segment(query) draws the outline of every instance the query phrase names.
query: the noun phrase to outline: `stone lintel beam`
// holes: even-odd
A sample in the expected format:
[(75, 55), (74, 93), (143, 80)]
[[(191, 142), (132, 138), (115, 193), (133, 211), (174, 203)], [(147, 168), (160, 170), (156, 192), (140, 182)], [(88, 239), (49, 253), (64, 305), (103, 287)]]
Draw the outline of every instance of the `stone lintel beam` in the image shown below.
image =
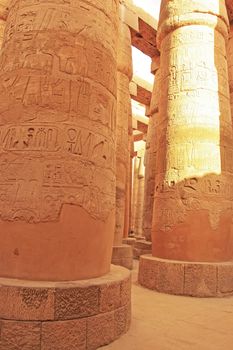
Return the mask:
[(143, 87), (139, 85), (134, 82), (131, 82), (130, 85), (130, 94), (132, 99), (136, 101), (145, 105), (150, 105), (151, 98), (152, 94), (151, 92), (147, 90)]
[(134, 134), (133, 138), (134, 142), (140, 141), (144, 140), (144, 134), (141, 132), (137, 134)]
[(143, 19), (135, 12), (124, 4), (120, 4), (120, 16), (123, 21), (129, 26), (131, 32), (132, 44), (134, 46), (148, 56), (152, 57), (158, 54), (156, 42), (156, 38), (157, 30), (148, 23)]
[(146, 134), (147, 134), (148, 125), (142, 122), (137, 120), (136, 123), (137, 121), (136, 127), (134, 124), (133, 130), (135, 130), (140, 131), (143, 135)]
[(138, 121), (138, 126), (137, 130), (141, 131), (143, 134), (147, 134), (148, 125), (143, 123), (144, 122)]
[(156, 56), (154, 55), (158, 54), (158, 50), (156, 44), (156, 37), (157, 31), (143, 20), (139, 17), (139, 31), (137, 31), (132, 28), (130, 28), (131, 32), (132, 44), (134, 46), (145, 54), (151, 57)]

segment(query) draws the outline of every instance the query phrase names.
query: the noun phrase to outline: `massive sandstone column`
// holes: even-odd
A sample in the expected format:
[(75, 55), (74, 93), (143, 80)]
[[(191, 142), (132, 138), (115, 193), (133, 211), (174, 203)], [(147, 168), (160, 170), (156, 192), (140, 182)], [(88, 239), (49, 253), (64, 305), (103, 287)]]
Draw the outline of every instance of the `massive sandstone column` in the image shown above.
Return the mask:
[(147, 241), (151, 241), (151, 237), (152, 219), (154, 198), (155, 180), (156, 163), (157, 145), (157, 138), (156, 133), (158, 121), (158, 111), (159, 113), (158, 104), (158, 97), (160, 89), (159, 80), (159, 63), (155, 72), (155, 80), (150, 108), (150, 117), (149, 122), (146, 142), (145, 165), (145, 184), (144, 197), (143, 220), (143, 234)]
[(226, 57), (226, 43), (228, 39), (228, 19), (224, 1), (216, 0), (209, 2), (202, 0), (189, 1), (185, 0), (164, 0), (161, 7), (160, 20), (158, 32), (158, 46), (161, 52), (161, 94), (159, 102), (159, 120), (158, 138), (159, 150), (156, 162), (155, 196), (152, 235), (153, 249), (153, 257), (145, 257), (141, 259), (139, 279), (142, 284), (150, 288), (169, 293), (203, 296), (230, 295), (233, 291), (232, 279), (228, 278), (233, 272), (233, 241), (232, 208), (233, 139), (229, 97), (228, 76)]
[(134, 138), (133, 134), (132, 117), (132, 113), (131, 98), (130, 98), (128, 103), (129, 103), (128, 125), (128, 155), (127, 160), (128, 158), (127, 171), (127, 194), (126, 199), (125, 218), (124, 233), (124, 237), (127, 238), (129, 234), (131, 225), (131, 207), (132, 187), (132, 160), (134, 156)]
[(155, 75), (155, 81), (152, 96), (150, 107), (150, 116), (146, 140), (145, 163), (145, 173), (144, 190), (142, 226), (142, 235), (145, 239), (140, 239), (135, 242), (133, 251), (134, 255), (134, 258), (139, 259), (140, 256), (146, 254), (151, 254), (152, 249), (151, 236), (153, 209), (154, 197), (155, 183), (156, 161), (156, 156), (158, 151), (157, 140), (157, 135), (156, 135), (158, 120), (158, 99), (160, 91), (159, 78), (159, 55), (157, 61), (157, 66), (154, 71)]
[(124, 234), (125, 224), (129, 225), (126, 221), (126, 216), (127, 200), (129, 200), (127, 193), (128, 191), (128, 179), (130, 170), (129, 167), (129, 130), (130, 102), (129, 84), (132, 78), (133, 71), (132, 67), (131, 36), (129, 27), (120, 19), (118, 41), (117, 64), (117, 107), (116, 130), (116, 220), (113, 249), (112, 263), (130, 268), (132, 268), (132, 248), (127, 245), (123, 245), (122, 241)]
[(229, 76), (229, 80), (230, 96), (231, 110), (232, 122), (233, 120), (233, 25), (230, 26), (230, 31), (228, 44), (227, 55), (228, 64)]
[(0, 348), (6, 350), (14, 348), (23, 349), (24, 345), (31, 349), (95, 349), (113, 340), (128, 329), (130, 293), (129, 272), (119, 267), (110, 267), (115, 221), (115, 161), (116, 83), (117, 64), (116, 49), (118, 30), (118, 0), (95, 0), (11, 0), (0, 60), (0, 225), (0, 331), (1, 335)]
[(142, 228), (143, 220), (143, 214), (144, 194), (145, 172), (144, 160), (145, 154), (145, 141), (140, 141), (136, 147), (137, 154), (134, 158), (133, 163), (133, 184), (132, 207), (132, 230), (136, 236), (140, 236), (141, 237), (143, 232)]
[(8, 8), (7, 6), (9, 2), (9, 0), (0, 0), (0, 49), (1, 49), (3, 38), (4, 31), (6, 22), (6, 20), (8, 12)]

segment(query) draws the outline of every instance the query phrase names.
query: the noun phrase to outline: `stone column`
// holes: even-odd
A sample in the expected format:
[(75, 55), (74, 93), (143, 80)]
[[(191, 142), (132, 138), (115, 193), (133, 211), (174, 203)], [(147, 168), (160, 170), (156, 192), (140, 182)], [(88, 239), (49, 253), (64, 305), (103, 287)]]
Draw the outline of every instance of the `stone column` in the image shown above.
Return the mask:
[(143, 222), (143, 234), (147, 241), (151, 242), (151, 237), (152, 219), (154, 198), (155, 180), (157, 145), (156, 126), (158, 123), (158, 95), (160, 91), (159, 80), (159, 66), (158, 64), (155, 74), (155, 79), (150, 108), (150, 117), (149, 122), (146, 142), (145, 165), (145, 186), (144, 199)]
[(227, 56), (228, 66), (229, 76), (229, 80), (230, 96), (231, 110), (232, 122), (233, 120), (233, 24), (231, 24), (230, 29), (229, 39), (228, 41)]
[(132, 208), (132, 198), (133, 190), (132, 192), (133, 184), (133, 169), (134, 147), (134, 140), (132, 122), (132, 115), (131, 98), (130, 100), (130, 104), (129, 125), (129, 129), (128, 148), (129, 152), (128, 161), (129, 161), (128, 168), (127, 193), (127, 200), (126, 202), (127, 204), (125, 216), (126, 217), (124, 234), (123, 243), (127, 244), (133, 247), (136, 240), (135, 238), (131, 236), (132, 232), (132, 224), (133, 218), (132, 220), (133, 215)]
[(0, 0), (0, 50), (2, 46), (3, 36), (5, 28), (6, 20), (8, 13), (8, 8), (7, 6), (9, 2), (9, 0)]
[(127, 195), (128, 188), (129, 164), (129, 151), (128, 147), (129, 137), (129, 123), (128, 119), (130, 114), (129, 102), (130, 98), (129, 88), (129, 84), (132, 78), (133, 71), (132, 67), (131, 36), (129, 28), (124, 22), (120, 20), (118, 43), (118, 50), (117, 65), (118, 69), (117, 74), (117, 108), (116, 131), (116, 220), (112, 259), (112, 263), (130, 268), (131, 270), (133, 262), (132, 253), (132, 246), (124, 245), (122, 243), (126, 221), (125, 218), (125, 213), (127, 205), (128, 196)]
[(133, 222), (132, 229), (136, 237), (142, 237), (142, 224), (143, 210), (144, 192), (145, 170), (144, 162), (145, 150), (145, 142), (141, 141), (140, 147), (141, 148), (137, 150), (137, 156), (135, 156), (134, 160), (134, 164), (133, 174), (134, 178), (133, 185), (133, 194), (132, 207), (133, 213), (132, 218)]
[(117, 71), (116, 50), (118, 31), (118, 0), (109, 1), (75, 0), (63, 1), (11, 0), (0, 60), (0, 167), (1, 171), (0, 192), (0, 303), (1, 349), (23, 348), (24, 343), (29, 349), (70, 348), (95, 349), (113, 340), (126, 331), (129, 325), (130, 295), (129, 273), (120, 267), (110, 267), (115, 221), (115, 135), (116, 113), (116, 75)]
[(155, 80), (154, 85), (149, 113), (150, 117), (146, 139), (145, 164), (145, 172), (144, 195), (143, 212), (142, 235), (144, 239), (137, 240), (134, 245), (134, 258), (139, 259), (140, 256), (146, 254), (151, 254), (152, 250), (151, 235), (152, 224), (153, 208), (154, 201), (155, 179), (156, 166), (157, 144), (157, 136), (156, 134), (158, 122), (158, 99), (160, 91), (159, 78), (159, 61), (160, 57), (158, 56), (156, 60), (157, 62), (156, 68), (154, 67)]
[(233, 139), (228, 82), (228, 74), (226, 58), (226, 43), (228, 39), (228, 19), (224, 0), (218, 0), (209, 2), (196, 0), (191, 2), (187, 0), (163, 0), (161, 10), (157, 41), (161, 54), (161, 95), (159, 101), (159, 116), (160, 122), (158, 132), (159, 151), (156, 161), (155, 195), (152, 234), (152, 251), (153, 257), (145, 256), (141, 259), (139, 277), (140, 283), (147, 287), (163, 292), (196, 296), (221, 296), (232, 294), (233, 286), (231, 277), (233, 270), (233, 241), (232, 208)]
[(128, 125), (128, 153), (127, 162), (128, 160), (127, 169), (127, 195), (126, 200), (125, 217), (124, 234), (124, 238), (128, 238), (129, 233), (131, 225), (131, 205), (132, 185), (132, 159), (134, 155), (134, 141), (133, 137), (132, 118), (132, 113), (131, 98), (129, 98), (129, 104)]

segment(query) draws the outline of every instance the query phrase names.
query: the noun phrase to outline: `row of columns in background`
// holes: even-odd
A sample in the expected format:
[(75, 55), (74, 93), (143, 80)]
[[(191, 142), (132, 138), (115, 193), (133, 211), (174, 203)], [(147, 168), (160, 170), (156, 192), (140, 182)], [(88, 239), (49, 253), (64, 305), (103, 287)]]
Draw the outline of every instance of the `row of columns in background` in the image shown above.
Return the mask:
[[(10, 190), (5, 190), (7, 200), (1, 206), (0, 238), (3, 243), (0, 248), (0, 300), (5, 302), (0, 309), (1, 345), (6, 350), (11, 349), (12, 340), (17, 348), (26, 343), (32, 348), (47, 349), (54, 347), (93, 349), (108, 343), (128, 330), (130, 319), (130, 280), (128, 270), (110, 266), (112, 245), (118, 252), (129, 248), (122, 244), (123, 238), (131, 228), (143, 234), (148, 242), (152, 239), (152, 255), (140, 257), (139, 282), (146, 287), (163, 292), (199, 296), (220, 296), (233, 294), (232, 201), (232, 144), (233, 140), (226, 59), (226, 43), (228, 39), (228, 23), (225, 1), (219, 0), (207, 5), (199, 1), (163, 1), (158, 32), (158, 47), (161, 51), (160, 68), (156, 73), (145, 159), (145, 178), (143, 167), (143, 151), (134, 160), (134, 173), (132, 177), (132, 136), (129, 83), (132, 76), (129, 28), (118, 20), (118, 1), (106, 1), (93, 7), (92, 2), (72, 1), (68, 4), (58, 3), (55, 10), (48, 1), (41, 4), (32, 1), (13, 0), (10, 7), (1, 55), (1, 84), (0, 88), (2, 141), (1, 152), (4, 158), (2, 165), (2, 178)], [(49, 127), (49, 150), (37, 138)], [(62, 85), (55, 97), (51, 93), (58, 78)], [(130, 201), (132, 197), (133, 214), (130, 226)], [(33, 25), (23, 22), (33, 14)], [(54, 130), (59, 134), (54, 145), (52, 137)], [(129, 263), (131, 256), (119, 253)], [(229, 63), (230, 93), (232, 67)], [(9, 81), (17, 69), (17, 79)], [(56, 82), (48, 89), (49, 79)], [(44, 54), (48, 54), (45, 61), (40, 60)], [(26, 82), (24, 94), (19, 93)], [(48, 79), (41, 90), (45, 75)], [(130, 184), (133, 176), (133, 195)], [(72, 108), (66, 106), (67, 98)], [(41, 98), (41, 91), (48, 94)], [(63, 96), (63, 104), (57, 101)]]
[[(120, 28), (120, 33), (118, 43), (118, 68), (117, 79), (118, 85), (117, 100), (118, 106), (117, 110), (116, 159), (116, 177), (117, 181), (116, 192), (116, 221), (114, 241), (114, 246), (116, 250), (116, 264), (118, 253), (120, 258), (125, 257), (128, 261), (130, 265), (131, 256), (127, 246), (122, 245), (123, 238), (127, 236), (129, 232), (133, 232), (140, 237), (145, 237), (146, 241), (151, 241), (151, 230), (153, 218), (153, 208), (155, 185), (156, 163), (156, 159), (161, 158), (161, 153), (158, 152), (159, 144), (156, 136), (156, 132), (159, 128), (159, 94), (160, 90), (159, 85), (159, 56), (157, 68), (155, 71), (156, 75), (150, 110), (150, 119), (146, 143), (146, 151), (141, 149), (133, 160), (133, 177), (132, 174), (132, 162), (133, 148), (130, 101), (129, 88), (129, 83), (132, 78), (132, 64), (130, 34), (128, 26), (121, 21)], [(230, 89), (232, 89), (231, 77), (232, 69), (231, 61), (232, 31), (231, 33), (228, 46)], [(1, 1), (1, 28), (3, 28), (7, 15), (7, 2)], [(120, 249), (127, 249), (127, 253), (120, 253)], [(165, 153), (162, 158), (167, 158)], [(131, 218), (131, 225), (129, 224)], [(149, 252), (149, 245), (147, 247)]]

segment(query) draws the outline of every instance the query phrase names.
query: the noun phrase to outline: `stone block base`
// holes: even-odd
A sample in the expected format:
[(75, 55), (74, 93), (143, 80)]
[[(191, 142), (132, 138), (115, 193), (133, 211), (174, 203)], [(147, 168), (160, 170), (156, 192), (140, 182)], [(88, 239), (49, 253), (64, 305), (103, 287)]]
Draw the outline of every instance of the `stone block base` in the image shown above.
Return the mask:
[(131, 295), (131, 282), (130, 273), (127, 269), (112, 265), (110, 273), (98, 278), (80, 281), (60, 282), (40, 282), (5, 279), (1, 278), (0, 283), (0, 350), (7, 350), (20, 349), (31, 350), (94, 350), (115, 340), (129, 329), (131, 313), (130, 309)]
[(122, 266), (126, 268), (131, 270), (133, 267), (133, 257), (132, 246), (124, 244), (123, 244), (119, 246), (113, 246), (112, 259), (112, 264)]
[(122, 243), (125, 244), (132, 246), (134, 246), (135, 242), (136, 242), (136, 238), (128, 237), (127, 238), (123, 238)]
[(138, 281), (143, 286), (149, 289), (164, 293), (197, 297), (221, 297), (233, 295), (233, 262), (213, 263), (208, 263), (190, 262), (166, 260), (157, 258), (150, 255), (144, 255), (140, 257)]
[(133, 249), (133, 255), (134, 259), (139, 259), (141, 255), (150, 254), (151, 254), (152, 250), (152, 243), (144, 239), (142, 240), (140, 239), (135, 242)]

